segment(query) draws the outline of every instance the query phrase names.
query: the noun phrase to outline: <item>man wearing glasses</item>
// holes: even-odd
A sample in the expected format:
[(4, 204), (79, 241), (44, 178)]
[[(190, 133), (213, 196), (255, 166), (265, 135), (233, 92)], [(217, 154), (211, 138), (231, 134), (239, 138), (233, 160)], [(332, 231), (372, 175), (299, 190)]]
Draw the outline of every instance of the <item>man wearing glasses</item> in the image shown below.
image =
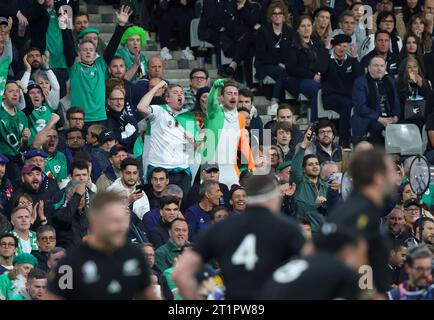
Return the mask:
[(184, 91), (185, 99), (184, 103), (183, 108), (191, 110), (195, 107), (196, 101), (196, 94), (199, 89), (208, 86), (209, 78), (208, 71), (202, 68), (194, 68), (190, 73), (190, 88)]
[(56, 232), (53, 226), (47, 225), (42, 225), (37, 230), (37, 243), (40, 250), (34, 250), (30, 253), (37, 258), (38, 262), (38, 268), (46, 272), (50, 271), (49, 270), (47, 264), (48, 257), (48, 253), (56, 246)]
[(388, 292), (388, 298), (391, 300), (434, 300), (434, 284), (432, 284), (432, 259), (433, 257), (431, 251), (424, 245), (420, 245), (412, 247), (408, 250), (405, 265), (405, 269), (409, 277), (409, 279), (400, 284), (395, 288)]
[(17, 251), (18, 239), (13, 235), (9, 233), (5, 233), (0, 236), (0, 275), (13, 269), (13, 259)]

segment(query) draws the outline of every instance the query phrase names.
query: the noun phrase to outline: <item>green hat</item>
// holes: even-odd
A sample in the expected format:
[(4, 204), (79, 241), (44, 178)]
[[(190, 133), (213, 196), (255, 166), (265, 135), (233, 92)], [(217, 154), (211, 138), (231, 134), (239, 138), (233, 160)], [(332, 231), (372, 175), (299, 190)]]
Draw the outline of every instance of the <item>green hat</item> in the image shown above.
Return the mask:
[(26, 253), (22, 253), (14, 257), (13, 261), (13, 265), (20, 264), (32, 264), (35, 268), (38, 264), (38, 262), (37, 260), (32, 254)]
[(99, 29), (95, 28), (87, 28), (79, 32), (78, 37), (78, 39), (82, 39), (86, 34), (92, 33), (96, 33), (98, 36), (100, 33)]
[(286, 168), (290, 166), (292, 166), (292, 161), (285, 161), (278, 165), (277, 170), (278, 171), (280, 172), (281, 171)]

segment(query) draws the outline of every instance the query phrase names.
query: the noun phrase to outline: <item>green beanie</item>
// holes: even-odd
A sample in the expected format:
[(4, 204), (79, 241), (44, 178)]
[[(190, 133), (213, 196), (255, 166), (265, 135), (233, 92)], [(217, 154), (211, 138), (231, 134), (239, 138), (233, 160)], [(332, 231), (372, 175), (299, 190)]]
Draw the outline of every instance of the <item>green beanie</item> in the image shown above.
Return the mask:
[(13, 265), (22, 264), (32, 264), (35, 268), (38, 264), (38, 262), (37, 260), (32, 254), (26, 253), (22, 253), (14, 257), (13, 261)]

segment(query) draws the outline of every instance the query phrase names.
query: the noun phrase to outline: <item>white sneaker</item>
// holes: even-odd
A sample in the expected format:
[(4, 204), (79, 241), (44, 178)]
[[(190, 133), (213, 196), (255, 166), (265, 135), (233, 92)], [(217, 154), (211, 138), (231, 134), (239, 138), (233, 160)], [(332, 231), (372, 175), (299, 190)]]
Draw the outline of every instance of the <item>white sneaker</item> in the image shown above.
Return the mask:
[(165, 60), (169, 60), (173, 59), (172, 55), (170, 53), (169, 49), (166, 47), (165, 47), (161, 49), (160, 54), (161, 59)]
[(274, 103), (269, 106), (267, 111), (268, 115), (275, 116), (277, 113), (278, 105), (279, 107), (278, 103)]
[(186, 47), (183, 51), (182, 49), (183, 56), (186, 60), (193, 61), (195, 60), (194, 54), (192, 50), (188, 47)]

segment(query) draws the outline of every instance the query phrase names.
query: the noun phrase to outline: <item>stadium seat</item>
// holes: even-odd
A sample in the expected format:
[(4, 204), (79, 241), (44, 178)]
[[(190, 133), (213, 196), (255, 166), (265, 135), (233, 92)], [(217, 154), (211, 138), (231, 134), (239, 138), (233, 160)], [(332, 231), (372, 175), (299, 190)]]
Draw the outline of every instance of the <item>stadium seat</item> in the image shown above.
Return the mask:
[(322, 90), (320, 89), (318, 93), (317, 103), (318, 107), (318, 117), (319, 119), (323, 118), (327, 118), (331, 120), (334, 119), (339, 119), (340, 117), (338, 113), (334, 111), (330, 110), (325, 110), (323, 105), (322, 98)]
[(414, 124), (391, 124), (386, 127), (385, 134), (385, 147), (386, 153), (391, 154), (397, 154), (402, 156), (421, 155), (423, 152), (423, 147), (422, 138), (418, 127)]

